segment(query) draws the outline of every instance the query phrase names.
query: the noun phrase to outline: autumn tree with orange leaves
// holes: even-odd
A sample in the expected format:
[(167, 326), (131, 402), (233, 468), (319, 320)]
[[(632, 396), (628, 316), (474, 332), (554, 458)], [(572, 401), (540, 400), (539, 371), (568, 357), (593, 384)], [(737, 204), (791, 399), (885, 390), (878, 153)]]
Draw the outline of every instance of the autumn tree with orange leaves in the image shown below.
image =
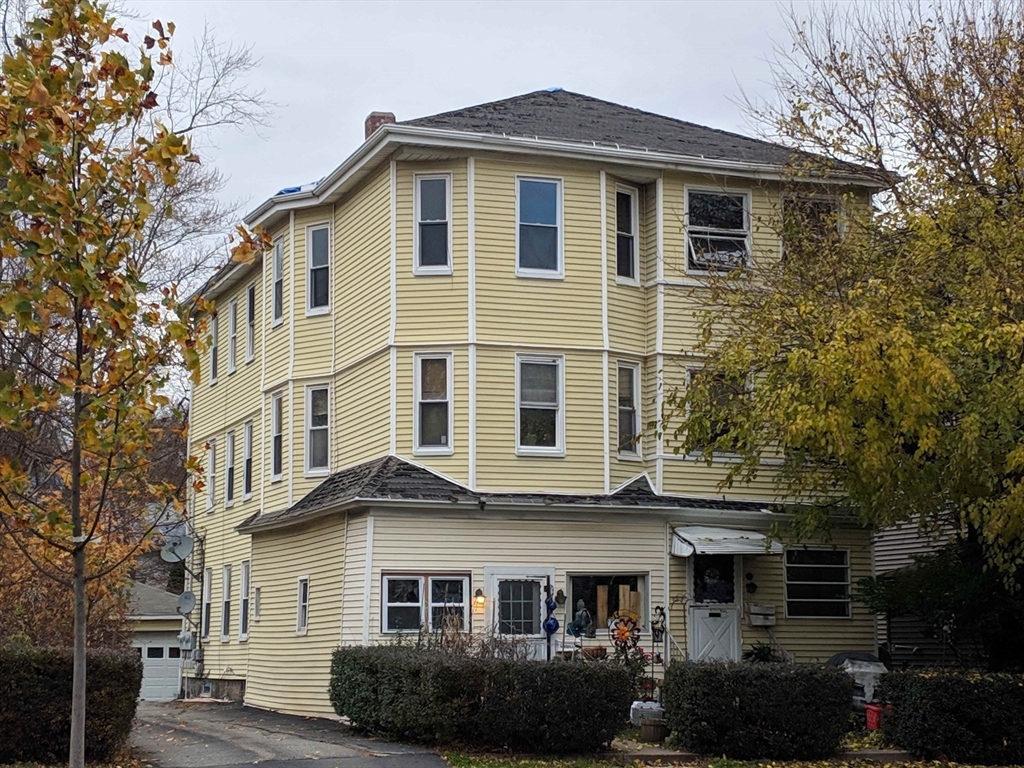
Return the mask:
[(172, 286), (154, 293), (138, 274), (130, 257), (153, 211), (150, 192), (158, 186), (173, 187), (186, 162), (196, 160), (186, 140), (153, 120), (160, 97), (151, 89), (160, 69), (172, 65), (169, 43), (174, 26), (157, 22), (137, 50), (103, 7), (87, 0), (45, 0), (14, 52), (4, 57), (0, 84), (0, 388), (0, 521), (21, 553), (74, 601), (74, 655), (70, 766), (84, 766), (87, 609), (89, 587), (123, 566), (145, 535), (145, 502), (174, 503), (178, 489), (149, 477), (155, 418), (168, 401), (161, 393), (172, 366), (182, 361), (194, 371), (198, 352)]

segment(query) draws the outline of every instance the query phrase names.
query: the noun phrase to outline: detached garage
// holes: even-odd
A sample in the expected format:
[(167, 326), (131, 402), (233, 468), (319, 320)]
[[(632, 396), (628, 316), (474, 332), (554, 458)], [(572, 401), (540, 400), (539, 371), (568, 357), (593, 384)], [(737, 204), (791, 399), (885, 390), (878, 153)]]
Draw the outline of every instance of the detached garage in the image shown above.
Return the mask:
[(168, 701), (178, 697), (181, 683), (181, 653), (177, 637), (182, 627), (182, 619), (177, 612), (178, 595), (137, 582), (133, 587), (129, 607), (129, 617), (133, 623), (134, 633), (132, 644), (139, 654), (143, 663), (143, 678), (140, 698), (145, 701)]

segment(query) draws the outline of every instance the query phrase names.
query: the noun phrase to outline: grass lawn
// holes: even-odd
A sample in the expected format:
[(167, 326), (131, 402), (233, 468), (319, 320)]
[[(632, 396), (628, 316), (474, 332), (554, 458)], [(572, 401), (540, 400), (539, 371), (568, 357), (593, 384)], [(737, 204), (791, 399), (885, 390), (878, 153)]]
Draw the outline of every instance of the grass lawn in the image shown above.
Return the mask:
[[(582, 758), (576, 759), (546, 759), (528, 758), (524, 759), (490, 754), (460, 753), (445, 753), (445, 760), (454, 768), (622, 768), (624, 761)], [(739, 761), (722, 758), (712, 759), (700, 759), (684, 764), (701, 768), (969, 768), (960, 764), (937, 762), (909, 762), (881, 763), (864, 760), (791, 761)], [(663, 763), (654, 763), (654, 765), (666, 765)]]

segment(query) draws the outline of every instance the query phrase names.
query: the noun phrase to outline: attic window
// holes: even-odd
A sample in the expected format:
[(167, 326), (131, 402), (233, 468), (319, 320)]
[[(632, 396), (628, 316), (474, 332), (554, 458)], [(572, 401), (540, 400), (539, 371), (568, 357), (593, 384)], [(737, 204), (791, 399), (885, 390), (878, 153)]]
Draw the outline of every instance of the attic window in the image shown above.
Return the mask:
[(690, 190), (687, 197), (687, 270), (699, 272), (730, 271), (748, 265), (750, 246), (749, 200), (746, 193), (726, 193)]

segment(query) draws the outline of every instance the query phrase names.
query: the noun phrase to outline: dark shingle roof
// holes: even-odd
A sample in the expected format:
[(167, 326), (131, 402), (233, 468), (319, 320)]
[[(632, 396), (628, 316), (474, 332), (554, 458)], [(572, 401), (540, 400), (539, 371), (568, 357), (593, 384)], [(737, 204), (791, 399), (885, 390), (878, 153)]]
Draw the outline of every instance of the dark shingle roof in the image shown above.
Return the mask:
[(249, 518), (237, 527), (243, 532), (299, 522), (303, 519), (354, 501), (426, 501), (478, 505), (483, 509), (488, 504), (527, 506), (546, 506), (569, 505), (607, 508), (638, 507), (705, 510), (760, 511), (766, 509), (766, 504), (752, 501), (683, 497), (657, 494), (644, 474), (611, 494), (509, 493), (475, 492), (438, 474), (392, 455), (388, 455), (335, 473), (290, 508), (266, 514), (260, 513)]
[(780, 145), (652, 113), (560, 89), (539, 91), (431, 116), (405, 121), (399, 124), (489, 134), (545, 138), (651, 150), (698, 158), (741, 161), (763, 164), (786, 165), (793, 160), (794, 150)]
[(131, 587), (128, 610), (129, 616), (173, 616), (177, 614), (179, 596), (136, 581)]

